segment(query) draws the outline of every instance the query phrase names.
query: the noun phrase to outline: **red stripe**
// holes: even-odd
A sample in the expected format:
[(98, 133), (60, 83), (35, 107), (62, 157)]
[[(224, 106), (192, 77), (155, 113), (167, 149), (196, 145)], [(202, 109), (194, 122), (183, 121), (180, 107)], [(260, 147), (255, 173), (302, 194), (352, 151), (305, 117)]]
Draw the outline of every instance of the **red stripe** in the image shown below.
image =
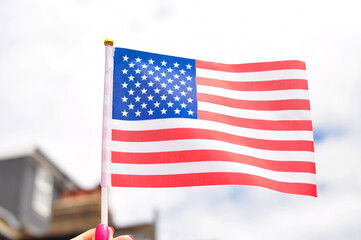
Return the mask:
[(307, 80), (301, 79), (291, 79), (279, 80), (265, 81), (243, 82), (238, 82), (222, 80), (207, 78), (200, 77), (196, 77), (196, 84), (199, 85), (209, 86), (238, 91), (265, 91), (284, 90), (299, 89), (304, 90), (308, 90), (308, 85)]
[(305, 63), (301, 61), (294, 60), (286, 61), (263, 62), (256, 63), (238, 64), (226, 64), (216, 63), (198, 60), (196, 60), (196, 68), (199, 68), (219, 71), (232, 72), (256, 72), (263, 71), (282, 70), (293, 69), (306, 70)]
[(258, 101), (242, 100), (229, 98), (225, 97), (202, 93), (197, 93), (197, 100), (199, 101), (211, 103), (239, 109), (260, 110), (270, 111), (287, 110), (310, 110), (310, 105), (309, 100), (299, 99), (278, 100)]
[(269, 130), (286, 130), (295, 131), (299, 130), (312, 131), (312, 122), (309, 120), (263, 120), (249, 119), (234, 117), (226, 115), (200, 110), (198, 110), (197, 115), (198, 119), (207, 120), (213, 121), (230, 125), (235, 126), (254, 129)]
[(269, 140), (249, 138), (213, 130), (204, 129), (182, 128), (177, 128), (173, 129), (162, 129), (154, 130), (136, 131), (116, 130), (112, 130), (112, 141), (135, 142), (142, 142), (165, 141), (173, 140), (194, 139), (199, 139), (216, 140), (233, 144), (259, 149), (281, 151), (307, 151), (314, 152), (313, 141), (297, 140)]
[(287, 193), (294, 194), (307, 195), (316, 197), (317, 195), (316, 185), (303, 183), (289, 183), (276, 181), (254, 175), (238, 173), (204, 173), (188, 174), (166, 175), (127, 175), (111, 174), (111, 182), (112, 186), (121, 187), (146, 187), (152, 188), (175, 187), (203, 186), (212, 185), (247, 185), (263, 187), (277, 191)]
[(112, 163), (141, 164), (154, 164), (175, 163), (192, 162), (215, 161), (222, 161), (242, 163), (270, 170), (284, 172), (295, 172), (316, 173), (315, 168), (315, 163), (311, 162), (291, 161), (276, 161), (261, 159), (240, 154), (217, 150), (188, 150), (186, 151), (140, 153), (118, 152), (112, 152), (111, 155)]

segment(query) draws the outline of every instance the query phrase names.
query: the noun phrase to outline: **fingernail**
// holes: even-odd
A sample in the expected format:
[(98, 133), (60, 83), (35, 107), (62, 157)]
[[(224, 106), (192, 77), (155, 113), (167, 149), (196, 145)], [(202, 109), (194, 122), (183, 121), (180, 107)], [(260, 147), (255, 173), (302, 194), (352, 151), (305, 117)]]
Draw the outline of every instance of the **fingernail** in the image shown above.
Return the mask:
[(109, 238), (109, 230), (107, 226), (103, 224), (99, 224), (96, 228), (95, 235), (95, 240), (108, 240)]
[(134, 240), (133, 236), (131, 235), (128, 236), (133, 240)]
[(115, 232), (114, 228), (112, 227), (108, 227), (112, 229), (113, 233)]

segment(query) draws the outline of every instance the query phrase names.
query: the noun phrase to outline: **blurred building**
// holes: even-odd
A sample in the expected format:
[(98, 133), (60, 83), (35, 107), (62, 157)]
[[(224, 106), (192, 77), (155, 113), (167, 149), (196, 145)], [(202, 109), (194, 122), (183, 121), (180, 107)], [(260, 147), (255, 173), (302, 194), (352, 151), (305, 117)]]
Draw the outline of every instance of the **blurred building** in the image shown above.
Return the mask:
[[(45, 156), (40, 150), (35, 148), (24, 151), (19, 151), (0, 156), (0, 240), (5, 239), (69, 239), (99, 224), (100, 220), (101, 207), (100, 203), (101, 195), (100, 187), (90, 190), (84, 190), (80, 188)], [(135, 225), (121, 228), (115, 227), (115, 235), (132, 234), (136, 240), (155, 240), (155, 220), (150, 223)], [(111, 213), (109, 213), (110, 219), (109, 225), (114, 226), (111, 220)]]

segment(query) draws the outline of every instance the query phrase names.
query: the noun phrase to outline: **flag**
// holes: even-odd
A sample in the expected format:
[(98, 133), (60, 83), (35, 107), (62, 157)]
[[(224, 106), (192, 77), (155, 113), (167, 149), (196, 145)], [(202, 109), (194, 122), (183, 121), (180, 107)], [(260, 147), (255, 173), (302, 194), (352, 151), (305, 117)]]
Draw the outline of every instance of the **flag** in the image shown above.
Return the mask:
[(143, 187), (150, 188), (219, 185), (249, 185), (262, 187), (286, 193), (316, 196), (315, 168), (313, 134), (305, 63), (301, 61), (283, 61), (243, 64), (222, 64), (120, 48), (113, 48), (113, 60), (112, 78), (110, 82), (109, 104), (110, 108), (109, 130), (105, 137), (108, 141), (106, 152), (108, 159), (103, 175), (105, 185), (121, 187)]

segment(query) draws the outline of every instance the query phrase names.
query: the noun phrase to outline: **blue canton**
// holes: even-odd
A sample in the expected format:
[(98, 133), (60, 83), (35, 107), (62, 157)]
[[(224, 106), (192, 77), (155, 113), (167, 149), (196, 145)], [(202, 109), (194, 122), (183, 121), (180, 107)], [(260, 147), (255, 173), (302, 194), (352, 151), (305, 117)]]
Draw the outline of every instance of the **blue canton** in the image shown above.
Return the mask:
[(197, 92), (195, 78), (196, 73), (195, 66), (195, 60), (132, 50), (121, 48), (115, 48), (114, 57), (113, 90), (113, 110), (112, 115), (113, 119), (128, 120), (141, 120), (167, 118), (197, 118)]

